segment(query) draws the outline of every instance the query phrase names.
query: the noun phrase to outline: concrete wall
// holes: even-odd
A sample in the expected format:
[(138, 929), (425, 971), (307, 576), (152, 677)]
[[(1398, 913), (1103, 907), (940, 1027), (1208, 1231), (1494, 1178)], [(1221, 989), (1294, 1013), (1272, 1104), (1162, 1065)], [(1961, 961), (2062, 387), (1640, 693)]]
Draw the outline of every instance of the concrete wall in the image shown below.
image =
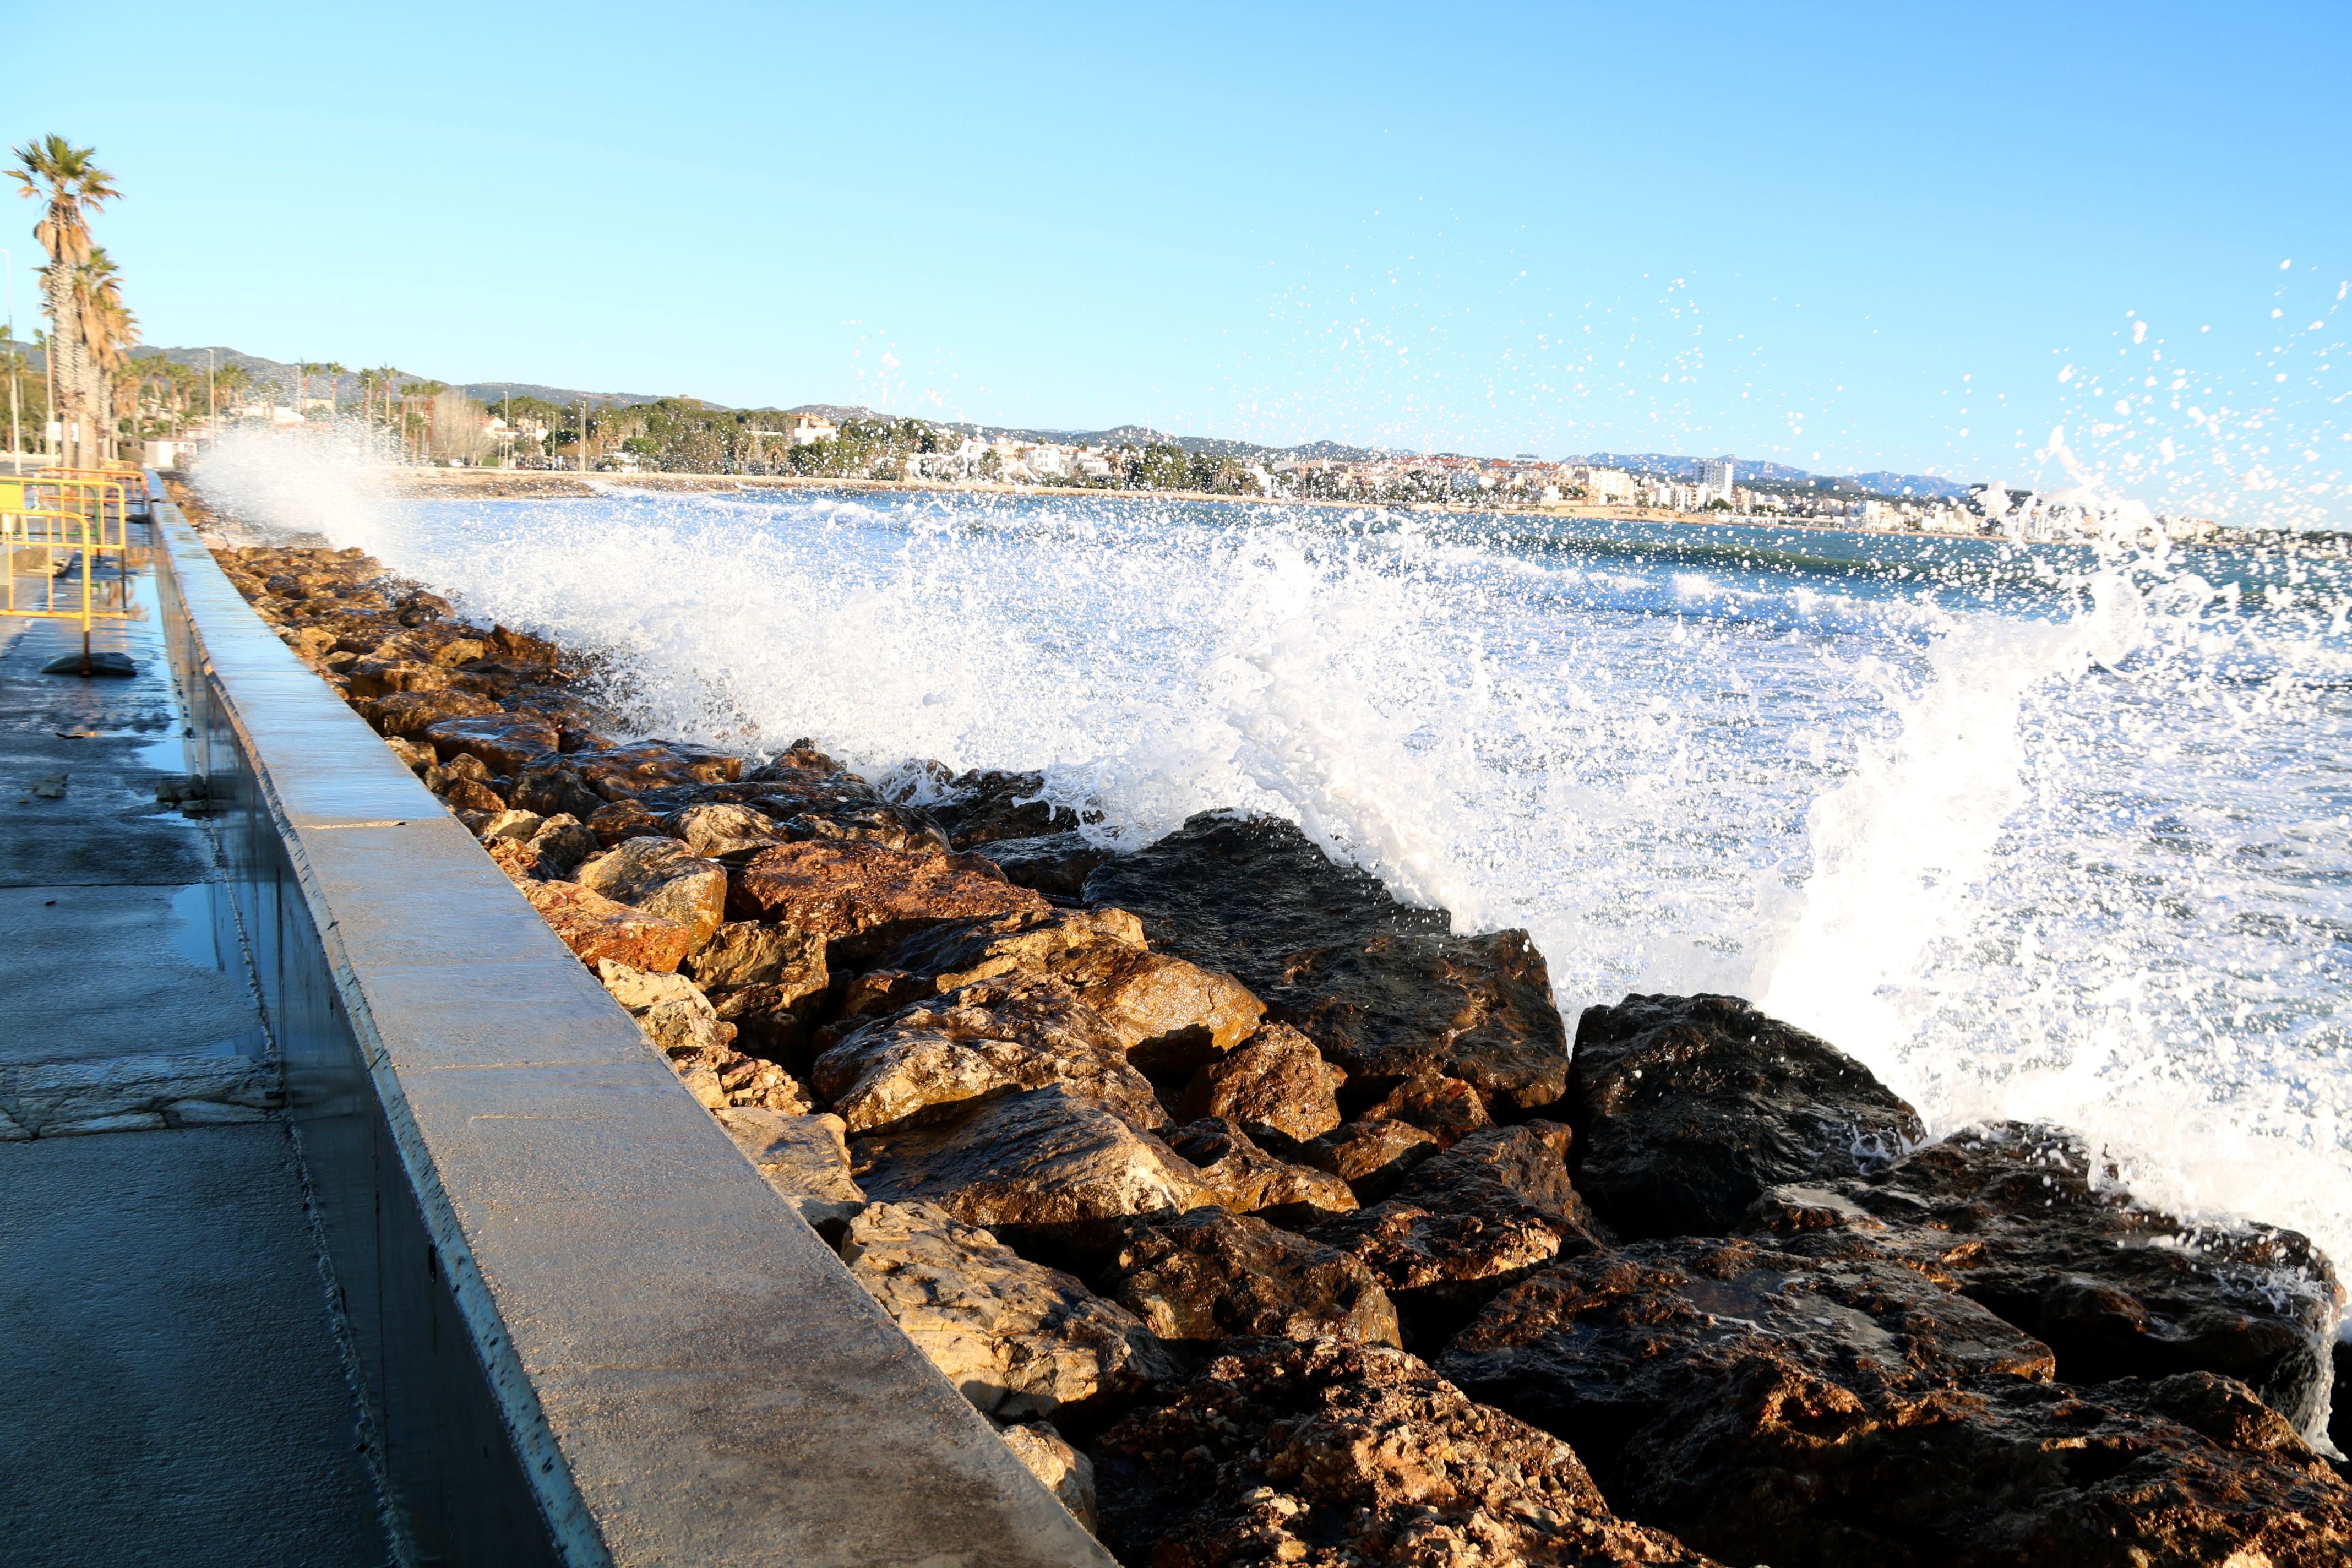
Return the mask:
[(191, 763), (230, 804), (219, 826), (295, 1121), (394, 1499), (423, 1562), (707, 1564), (1003, 1565), (1110, 1562), (751, 1167), (469, 837), (333, 691), (301, 665), (233, 589), (173, 507), (154, 509), (162, 615), (193, 722)]

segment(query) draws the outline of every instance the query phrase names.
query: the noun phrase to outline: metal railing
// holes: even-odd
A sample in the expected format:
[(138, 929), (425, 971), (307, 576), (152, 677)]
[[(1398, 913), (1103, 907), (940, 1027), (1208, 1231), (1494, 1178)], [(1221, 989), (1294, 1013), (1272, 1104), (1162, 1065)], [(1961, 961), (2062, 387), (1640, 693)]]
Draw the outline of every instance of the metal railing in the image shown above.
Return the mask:
[[(135, 483), (143, 507), (147, 500), (144, 478), (119, 472), (51, 469), (18, 479), (0, 479), (0, 558), (5, 561), (5, 616), (80, 621), (84, 674), (90, 672), (90, 628), (98, 620), (128, 618), (131, 615), (129, 533), (131, 487)], [(41, 580), (39, 608), (20, 605), (17, 583), (19, 574), (37, 575)], [(79, 602), (59, 605), (58, 579), (72, 571), (80, 576)], [(110, 553), (118, 569), (111, 583), (100, 580), (100, 567)]]

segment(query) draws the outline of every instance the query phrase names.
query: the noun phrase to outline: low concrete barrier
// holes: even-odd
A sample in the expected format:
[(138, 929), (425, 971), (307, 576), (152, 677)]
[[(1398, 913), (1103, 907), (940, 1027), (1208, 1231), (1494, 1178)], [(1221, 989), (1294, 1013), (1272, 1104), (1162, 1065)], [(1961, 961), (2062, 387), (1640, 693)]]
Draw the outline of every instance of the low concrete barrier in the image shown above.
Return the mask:
[(237, 595), (174, 507), (159, 502), (152, 525), (163, 624), (193, 725), (189, 763), (227, 804), (219, 826), (358, 1367), (394, 1510), (416, 1561), (489, 1563), (1006, 1565), (1111, 1562), (763, 1180), (463, 828)]

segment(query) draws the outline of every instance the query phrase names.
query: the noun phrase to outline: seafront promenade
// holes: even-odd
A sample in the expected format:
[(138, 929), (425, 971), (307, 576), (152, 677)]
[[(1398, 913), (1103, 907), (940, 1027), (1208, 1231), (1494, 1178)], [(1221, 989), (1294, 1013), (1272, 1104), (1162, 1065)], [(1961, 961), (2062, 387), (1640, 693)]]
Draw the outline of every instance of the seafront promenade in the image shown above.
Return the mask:
[(207, 822), (158, 800), (158, 782), (184, 773), (186, 720), (163, 655), (151, 558), (135, 574), (142, 619), (100, 624), (93, 647), (127, 655), (139, 671), (131, 679), (41, 675), (41, 665), (79, 647), (74, 623), (0, 619), (0, 1558), (26, 1564), (378, 1563), (389, 1555), (370, 1462), (254, 983)]

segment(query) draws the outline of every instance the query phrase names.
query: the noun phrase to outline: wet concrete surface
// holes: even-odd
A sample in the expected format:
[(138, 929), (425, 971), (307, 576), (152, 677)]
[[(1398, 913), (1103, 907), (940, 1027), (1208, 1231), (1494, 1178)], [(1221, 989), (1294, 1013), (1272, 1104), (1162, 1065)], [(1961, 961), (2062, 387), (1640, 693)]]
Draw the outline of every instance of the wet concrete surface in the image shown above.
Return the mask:
[[(1, 1123), (0, 1179), (0, 1559), (23, 1563), (377, 1563), (390, 1557), (289, 1130), (278, 1114), (222, 1105), (218, 1122), (30, 1140)], [(54, 1070), (103, 1079), (109, 1059), (163, 1055), (260, 1057), (267, 1038), (205, 825), (155, 805), (156, 778), (183, 771), (178, 711), (156, 626), (151, 584), (134, 593), (150, 618), (101, 625), (92, 646), (128, 653), (140, 669), (131, 679), (44, 676), (40, 665), (80, 647), (78, 624), (0, 618), (0, 1097)], [(45, 799), (33, 786), (61, 773), (63, 795)]]

